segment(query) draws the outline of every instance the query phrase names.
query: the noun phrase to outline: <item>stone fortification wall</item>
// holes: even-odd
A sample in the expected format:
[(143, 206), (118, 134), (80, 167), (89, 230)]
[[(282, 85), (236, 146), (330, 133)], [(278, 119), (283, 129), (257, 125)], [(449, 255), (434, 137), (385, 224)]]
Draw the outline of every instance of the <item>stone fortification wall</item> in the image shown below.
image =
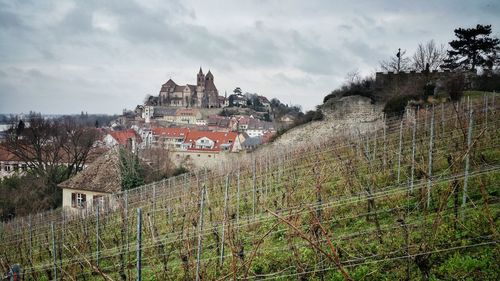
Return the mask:
[(276, 140), (272, 145), (280, 147), (285, 146), (295, 146), (310, 145), (315, 142), (321, 142), (330, 139), (345, 136), (356, 136), (368, 133), (383, 128), (384, 124), (383, 111), (383, 104), (373, 103), (370, 98), (359, 96), (350, 96), (337, 99), (330, 99), (322, 108), (325, 116), (324, 120), (312, 122), (292, 129)]
[(383, 118), (382, 109), (383, 111), (383, 104), (373, 102), (370, 98), (359, 96), (349, 96), (336, 99), (330, 99), (321, 107), (326, 116), (326, 118), (334, 122), (336, 121), (360, 123), (371, 122)]
[(376, 75), (376, 82), (375, 82), (377, 90), (381, 90), (394, 88), (396, 85), (396, 83), (415, 83), (423, 81), (430, 82), (435, 82), (441, 80), (445, 80), (451, 77), (454, 73), (448, 70), (444, 71), (436, 71), (424, 71), (420, 72), (416, 71), (402, 72), (397, 73), (391, 72), (377, 72)]
[(449, 79), (456, 75), (463, 75), (464, 77), (465, 89), (471, 89), (475, 87), (475, 81), (478, 76), (475, 72), (470, 71), (466, 71), (458, 73), (449, 71), (450, 70), (440, 71), (437, 70), (433, 71), (413, 71), (396, 73), (392, 72), (376, 72), (375, 89), (377, 98), (382, 101), (387, 101), (393, 96), (409, 94), (417, 94), (422, 92), (425, 85), (431, 83), (437, 86), (435, 89), (435, 93), (439, 92), (444, 86)]

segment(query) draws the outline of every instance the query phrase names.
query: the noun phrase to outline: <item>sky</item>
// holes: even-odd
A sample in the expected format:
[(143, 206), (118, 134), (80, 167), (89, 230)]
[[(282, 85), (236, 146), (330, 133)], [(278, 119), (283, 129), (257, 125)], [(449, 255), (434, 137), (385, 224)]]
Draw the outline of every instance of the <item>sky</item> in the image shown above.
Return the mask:
[(304, 110), (312, 109), (322, 102), (323, 97), (344, 83), (347, 73), (357, 71), (363, 75), (373, 75), (378, 68), (379, 62), (393, 56), (399, 47), (411, 55), (419, 44), (433, 39), (438, 43), (446, 44), (454, 38), (453, 30), (458, 27), (472, 27), (479, 23), (493, 25), (493, 36), (500, 37), (500, 0), (399, 1), (275, 0), (212, 0), (208, 1), (180, 0), (84, 0), (22, 0), (0, 0), (0, 113), (17, 113), (33, 111), (49, 114), (68, 114), (81, 112), (114, 114), (142, 103), (147, 95), (158, 95), (161, 85), (171, 78), (179, 85), (196, 84), (196, 75), (201, 65), (205, 73), (210, 69), (220, 94), (231, 94), (236, 86), (244, 91), (280, 99), (283, 103), (301, 105)]

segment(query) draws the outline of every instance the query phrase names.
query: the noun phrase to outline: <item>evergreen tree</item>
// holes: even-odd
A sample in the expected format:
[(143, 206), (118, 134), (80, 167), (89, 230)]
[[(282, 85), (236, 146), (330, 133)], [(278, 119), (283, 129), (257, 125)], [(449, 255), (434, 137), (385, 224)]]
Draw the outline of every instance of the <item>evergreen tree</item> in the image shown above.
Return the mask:
[(21, 120), (20, 120), (17, 126), (16, 131), (16, 135), (18, 135), (22, 134), (25, 128), (25, 125), (23, 121)]
[(122, 189), (126, 190), (143, 185), (144, 183), (144, 172), (140, 164), (139, 159), (137, 155), (127, 150), (122, 148), (120, 151), (120, 170), (122, 181)]
[(497, 58), (498, 46), (500, 42), (499, 38), (491, 38), (491, 25), (482, 25), (478, 24), (475, 28), (459, 28), (454, 30), (455, 35), (458, 39), (448, 42), (452, 49), (447, 51), (448, 56), (444, 61), (443, 68), (450, 69), (465, 69), (474, 70), (478, 67), (488, 67), (492, 68)]

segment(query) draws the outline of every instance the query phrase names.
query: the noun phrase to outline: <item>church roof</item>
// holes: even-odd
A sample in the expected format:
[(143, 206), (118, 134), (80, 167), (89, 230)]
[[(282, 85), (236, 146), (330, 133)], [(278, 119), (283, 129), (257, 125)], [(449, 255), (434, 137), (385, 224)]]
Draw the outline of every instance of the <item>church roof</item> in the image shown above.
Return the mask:
[(213, 79), (214, 77), (210, 70), (209, 70), (207, 74), (206, 75), (206, 79), (210, 79), (209, 78)]
[(205, 83), (205, 90), (210, 91), (216, 91), (217, 93), (217, 89), (213, 81), (214, 80), (207, 80)]
[(167, 82), (162, 85), (162, 87), (170, 87), (177, 86), (177, 84), (171, 79), (170, 78)]
[(190, 87), (189, 88), (191, 92), (195, 92), (196, 91), (196, 87), (197, 86), (193, 85), (187, 84), (189, 85), (176, 85), (174, 89), (174, 92), (183, 92), (186, 87)]

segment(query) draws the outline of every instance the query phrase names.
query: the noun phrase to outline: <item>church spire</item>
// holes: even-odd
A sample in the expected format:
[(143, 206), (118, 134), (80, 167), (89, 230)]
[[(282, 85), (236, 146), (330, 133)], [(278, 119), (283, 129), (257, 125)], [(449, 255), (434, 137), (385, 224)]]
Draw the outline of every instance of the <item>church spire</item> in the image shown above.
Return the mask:
[(200, 65), (199, 73), (197, 75), (197, 86), (199, 87), (198, 91), (203, 91), (203, 89), (201, 89), (205, 87), (205, 75), (204, 75), (201, 67)]
[(214, 80), (213, 74), (212, 74), (210, 70), (209, 70), (206, 76), (206, 79), (209, 80)]

